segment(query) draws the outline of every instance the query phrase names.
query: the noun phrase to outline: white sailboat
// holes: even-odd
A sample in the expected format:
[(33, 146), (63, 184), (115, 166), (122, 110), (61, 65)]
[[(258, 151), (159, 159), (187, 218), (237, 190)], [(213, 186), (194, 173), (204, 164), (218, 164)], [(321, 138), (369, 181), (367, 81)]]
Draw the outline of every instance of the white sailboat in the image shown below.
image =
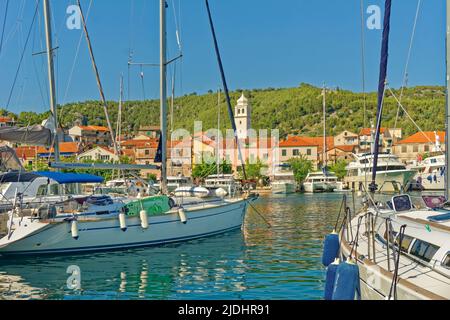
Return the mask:
[[(51, 204), (46, 212), (37, 212), (28, 216), (17, 204), (8, 214), (7, 234), (0, 241), (0, 255), (8, 255), (70, 253), (129, 248), (178, 242), (214, 235), (241, 228), (249, 202), (255, 200), (254, 196), (247, 194), (238, 198), (216, 198), (205, 200), (191, 197), (187, 200), (183, 198), (171, 198), (165, 195), (150, 197), (130, 201), (112, 200), (91, 210), (87, 207), (58, 212)], [(166, 15), (165, 0), (160, 0), (160, 20), (161, 60), (160, 64), (161, 78), (161, 120), (162, 160), (161, 169), (162, 173), (161, 188), (167, 195), (166, 150), (166, 51)], [(49, 0), (43, 1), (46, 22), (47, 50), (49, 65), (49, 77), (53, 88), (53, 74), (51, 48), (51, 38), (49, 8)], [(51, 91), (51, 97), (54, 102), (54, 92)], [(224, 85), (226, 93), (226, 81)]]
[[(364, 199), (363, 209), (352, 216), (348, 209), (341, 224), (339, 236), (336, 232), (327, 236), (324, 249), (323, 264), (328, 266), (325, 295), (325, 299), (342, 300), (364, 299), (395, 300), (450, 300), (450, 206), (448, 201), (450, 197), (450, 184), (448, 171), (446, 175), (446, 197), (423, 197), (427, 209), (417, 209), (413, 204), (409, 195), (396, 195), (388, 201), (375, 201), (374, 196), (377, 189), (377, 151), (374, 152), (370, 188)], [(386, 4), (381, 68), (378, 95), (376, 146), (379, 140), (386, 74), (391, 4), (391, 0), (387, 0)], [(448, 63), (450, 58), (450, 45), (447, 41), (447, 96), (450, 91), (450, 71)], [(450, 39), (450, 0), (447, 0), (447, 39)], [(446, 159), (447, 167), (450, 161), (449, 152), (450, 143), (447, 138)], [(450, 114), (450, 103), (448, 99), (446, 113)], [(447, 125), (447, 137), (450, 130)]]

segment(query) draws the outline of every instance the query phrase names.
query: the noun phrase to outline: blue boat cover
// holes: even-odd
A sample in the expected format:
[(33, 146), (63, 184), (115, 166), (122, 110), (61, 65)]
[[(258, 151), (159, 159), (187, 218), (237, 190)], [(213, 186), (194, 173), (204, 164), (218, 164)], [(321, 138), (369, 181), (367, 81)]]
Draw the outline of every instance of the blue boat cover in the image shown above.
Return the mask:
[(104, 179), (102, 177), (89, 174), (73, 173), (48, 172), (35, 172), (37, 175), (49, 178), (61, 184), (76, 183), (102, 183)]

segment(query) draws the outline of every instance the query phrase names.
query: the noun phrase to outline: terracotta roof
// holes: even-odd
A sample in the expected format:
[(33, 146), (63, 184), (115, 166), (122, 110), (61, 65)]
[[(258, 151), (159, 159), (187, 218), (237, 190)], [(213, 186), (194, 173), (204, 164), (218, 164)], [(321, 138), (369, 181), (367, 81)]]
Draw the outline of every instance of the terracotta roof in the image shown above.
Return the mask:
[[(79, 147), (78, 143), (74, 142), (61, 142), (59, 145), (60, 149), (60, 153), (78, 153), (79, 149)], [(47, 154), (52, 153), (54, 152), (54, 148), (49, 149), (44, 147), (38, 147), (37, 149), (37, 153), (40, 154)]]
[(97, 131), (106, 132), (110, 130), (106, 127), (102, 126), (79, 126), (82, 130), (87, 131)]
[(312, 139), (308, 137), (291, 136), (286, 139), (287, 140), (280, 141), (280, 147), (293, 147), (312, 146), (317, 146), (318, 148), (319, 144), (317, 142)]
[[(370, 136), (372, 134), (372, 130), (376, 130), (375, 129), (369, 128), (362, 128), (360, 131), (359, 136)], [(387, 129), (388, 128), (381, 128), (380, 131), (381, 134), (384, 134)]]
[[(338, 146), (333, 147), (335, 148), (345, 152), (353, 152), (356, 146), (352, 145), (340, 145)], [(333, 149), (332, 147), (330, 150)]]
[(14, 120), (13, 118), (4, 116), (0, 116), (0, 122), (2, 123), (13, 122)]
[[(415, 134), (414, 134), (409, 137), (397, 142), (396, 144), (417, 144), (430, 143), (430, 141), (435, 144), (436, 140), (435, 132), (428, 131), (426, 132), (419, 132)], [(445, 132), (441, 131), (437, 132), (436, 132), (439, 137), (442, 144), (445, 142)]]
[(158, 143), (158, 140), (154, 139), (148, 139), (144, 140), (138, 139), (131, 139), (133, 140), (129, 140), (121, 142), (121, 146), (130, 147), (144, 147), (148, 144), (151, 144)]
[(34, 146), (20, 146), (22, 147), (17, 147), (15, 150), (16, 154), (19, 159), (30, 158), (35, 158), (36, 154), (36, 150), (38, 148)]

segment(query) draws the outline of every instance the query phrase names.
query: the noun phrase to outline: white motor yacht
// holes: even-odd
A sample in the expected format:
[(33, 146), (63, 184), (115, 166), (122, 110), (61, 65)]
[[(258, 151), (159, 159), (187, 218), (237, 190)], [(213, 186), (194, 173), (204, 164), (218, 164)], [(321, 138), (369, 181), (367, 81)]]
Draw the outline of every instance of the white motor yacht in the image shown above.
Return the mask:
[[(378, 186), (378, 190), (382, 192), (391, 192), (400, 190), (407, 185), (416, 173), (414, 170), (408, 169), (406, 167), (399, 159), (396, 155), (385, 153), (380, 153), (378, 157), (378, 162), (376, 170), (376, 182)], [(355, 160), (348, 164), (347, 168), (348, 173), (344, 180), (345, 184), (352, 190), (362, 191), (367, 190), (371, 181), (374, 155), (370, 153), (364, 154), (354, 155)]]

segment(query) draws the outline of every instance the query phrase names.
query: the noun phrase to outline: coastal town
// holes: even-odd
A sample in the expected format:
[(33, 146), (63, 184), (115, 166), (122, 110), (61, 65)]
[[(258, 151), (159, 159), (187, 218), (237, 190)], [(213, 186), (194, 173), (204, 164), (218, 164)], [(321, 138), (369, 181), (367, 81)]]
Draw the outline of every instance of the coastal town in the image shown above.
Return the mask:
[[(312, 170), (317, 170), (326, 165), (332, 165), (339, 162), (347, 164), (354, 160), (354, 155), (372, 152), (375, 128), (363, 128), (358, 132), (344, 131), (334, 136), (320, 137), (288, 135), (284, 140), (273, 134), (269, 135), (266, 130), (257, 132), (251, 128), (252, 107), (249, 100), (243, 94), (235, 106), (235, 121), (237, 125), (239, 142), (244, 163), (254, 164), (259, 163), (266, 169), (259, 176), (265, 173), (269, 179), (273, 176), (273, 167), (279, 164), (288, 164), (292, 159), (301, 158), (312, 163)], [(156, 125), (141, 126), (137, 132), (115, 137), (119, 150), (119, 154), (114, 150), (111, 134), (107, 127), (91, 125), (86, 120), (85, 123), (76, 123), (64, 132), (65, 140), (60, 143), (60, 155), (62, 159), (83, 162), (128, 163), (146, 165), (156, 165), (155, 158), (159, 144), (160, 128)], [(167, 163), (169, 175), (191, 177), (195, 167), (209, 161), (211, 163), (226, 163), (231, 166), (232, 172), (238, 179), (241, 162), (237, 145), (233, 135), (224, 137), (215, 129), (211, 129), (170, 139), (167, 143), (168, 153)], [(430, 156), (443, 154), (445, 150), (445, 131), (419, 132), (407, 137), (403, 136), (401, 128), (382, 128), (380, 133), (379, 152), (396, 155), (405, 165), (414, 165)], [(6, 144), (13, 147), (23, 166), (32, 169), (37, 169), (54, 159), (54, 149), (41, 146)], [(141, 170), (140, 177), (160, 180), (160, 170)], [(14, 119), (3, 116), (0, 120), (0, 127), (14, 126)]]
[(450, 300), (450, 0), (446, 0), (446, 16), (443, 3), (385, 0), (372, 3), (344, 1), (264, 1), (255, 6), (252, 1), (180, 0), (89, 1), (11, 0), (0, 1), (0, 131), (0, 300), (180, 300), (176, 306), (158, 304), (163, 315), (174, 316), (279, 318), (279, 309), (264, 300)]

